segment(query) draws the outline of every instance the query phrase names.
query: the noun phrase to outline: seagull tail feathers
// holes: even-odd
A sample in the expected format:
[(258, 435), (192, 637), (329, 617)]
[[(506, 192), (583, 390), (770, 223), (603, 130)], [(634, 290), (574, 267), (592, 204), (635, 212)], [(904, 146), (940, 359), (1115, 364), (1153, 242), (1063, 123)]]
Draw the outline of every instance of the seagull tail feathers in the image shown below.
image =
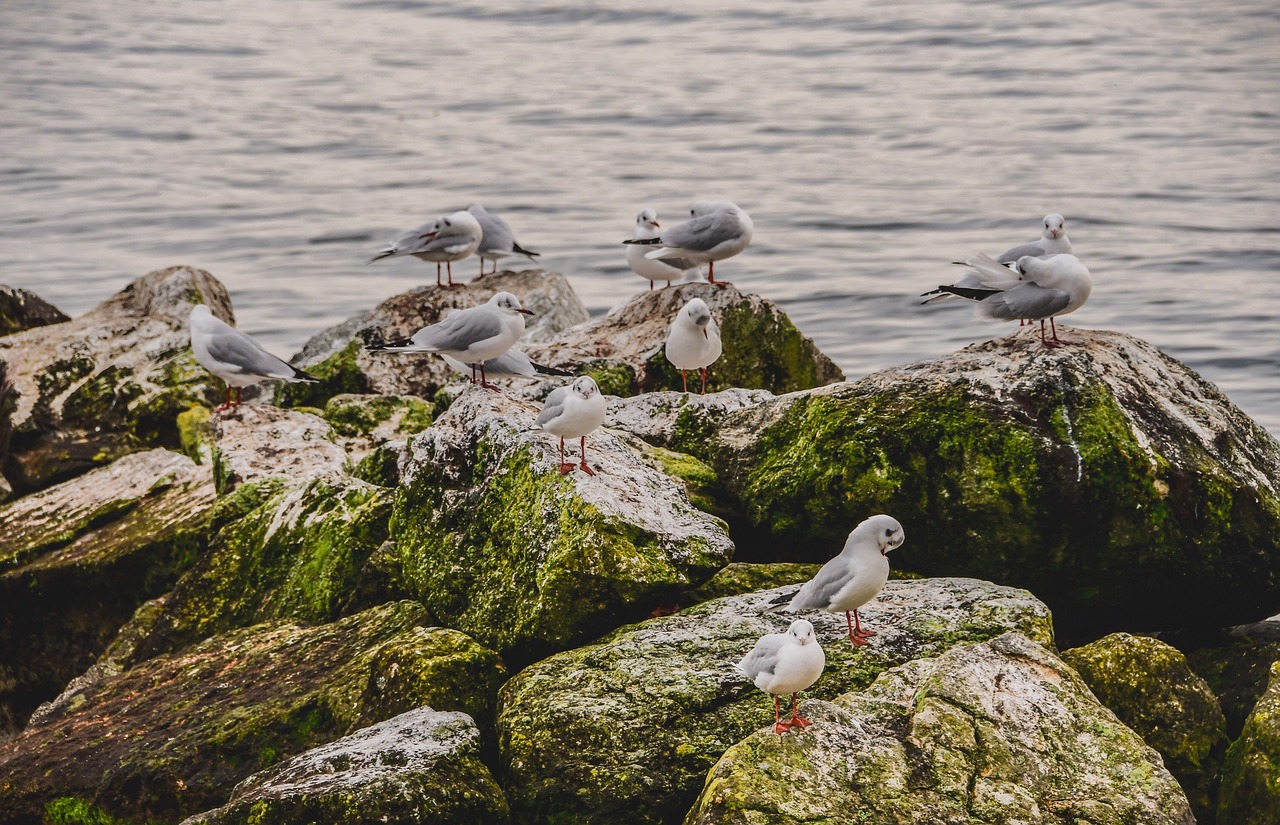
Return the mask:
[(368, 261), (367, 260), (366, 265), (385, 258), (394, 256), (396, 250), (389, 248), (380, 252)]
[(569, 376), (577, 374), (574, 372), (547, 365), (539, 364), (535, 362), (530, 362), (536, 372), (540, 374), (560, 376)]
[(796, 595), (796, 591), (790, 591), (774, 598), (764, 606), (764, 612), (778, 612), (787, 609)]
[(653, 246), (657, 246), (661, 244), (660, 238), (650, 238), (648, 239), (630, 239), (622, 241), (625, 244), (629, 244)]
[(513, 242), (512, 247), (513, 252), (527, 257), (532, 260), (541, 255), (541, 253), (524, 249), (518, 244)]

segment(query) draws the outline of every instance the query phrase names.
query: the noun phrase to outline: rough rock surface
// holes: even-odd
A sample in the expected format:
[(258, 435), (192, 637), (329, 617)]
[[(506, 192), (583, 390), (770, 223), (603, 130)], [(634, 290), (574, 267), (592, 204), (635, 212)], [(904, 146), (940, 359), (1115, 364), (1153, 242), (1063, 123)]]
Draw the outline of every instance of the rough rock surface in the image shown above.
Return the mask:
[(857, 382), (788, 395), (732, 415), (717, 432), (713, 463), (728, 491), (739, 498), (751, 523), (795, 554), (788, 560), (818, 561), (829, 557), (866, 512), (889, 512), (909, 526), (910, 568), (919, 572), (973, 575), (1029, 588), (1051, 605), (1063, 634), (1121, 627), (1176, 628), (1190, 623), (1229, 624), (1266, 614), (1280, 585), (1280, 444), (1195, 373), (1142, 341), (1112, 332), (1071, 330), (1076, 345), (1046, 351), (1030, 332), (969, 347), (946, 357), (879, 372)]
[(1242, 734), (1229, 748), (1223, 772), (1217, 821), (1223, 825), (1270, 825), (1280, 820), (1280, 662), (1271, 664), (1269, 685), (1246, 721)]
[(1247, 718), (1267, 687), (1271, 664), (1280, 660), (1280, 622), (1270, 620), (1222, 629), (1211, 628), (1159, 634), (1159, 638), (1182, 651), (1193, 671), (1204, 679), (1220, 701), (1226, 720), (1226, 728), (1229, 738), (1238, 737)]
[(333, 428), (335, 439), (343, 448), (350, 460), (358, 462), (366, 457), (378, 447), (391, 441), (402, 440), (429, 426), (435, 414), (434, 404), (413, 396), (362, 395), (344, 394), (329, 399), (324, 408), (324, 418)]
[(214, 637), (179, 654), (155, 658), (117, 676), (101, 679), (0, 749), (0, 824), (39, 823), (46, 804), (64, 796), (90, 799), (108, 814), (140, 821), (171, 821), (222, 805), (237, 782), (288, 757), (421, 706), (464, 711), (478, 720), (490, 718), (492, 697), (504, 674), (497, 657), (457, 631), (428, 627), (421, 607), (408, 602), (387, 605), (317, 628), (274, 622)]
[(260, 404), (244, 404), (214, 415), (212, 419), (214, 438), (213, 470), (219, 492), (224, 494), (243, 484), (277, 477), (286, 478), (297, 485), (313, 477), (344, 472), (349, 462), (348, 454), (335, 443), (333, 429), (323, 418), (307, 413)]
[(703, 298), (715, 316), (724, 342), (724, 353), (709, 370), (708, 391), (737, 387), (766, 389), (778, 393), (818, 386), (843, 379), (840, 369), (794, 326), (776, 304), (756, 294), (743, 295), (734, 286), (715, 286), (704, 283), (691, 283), (640, 293), (603, 317), (582, 324), (557, 337), (553, 342), (531, 345), (526, 350), (535, 361), (592, 375), (606, 394), (625, 396), (660, 390), (680, 390), (680, 373), (666, 359), (663, 350), (670, 323), (685, 303), (695, 297)]
[(843, 696), (833, 702), (809, 701), (801, 709), (813, 723), (803, 734), (780, 737), (763, 728), (728, 750), (709, 775), (701, 797), (685, 821), (689, 825), (826, 822), (963, 823), (1090, 823), (1094, 825), (1191, 825), (1194, 820), (1182, 791), (1161, 763), (1160, 756), (1100, 705), (1072, 670), (1046, 648), (1015, 632), (983, 643), (956, 647), (932, 659), (919, 660), (884, 673), (868, 690)]
[(141, 603), (165, 591), (193, 561), (211, 530), (211, 510), (215, 496), (208, 470), (199, 468), (183, 455), (158, 449), (126, 456), (107, 466), (0, 507), (0, 560), (0, 739), (20, 728), (36, 705), (54, 696), (73, 677), (82, 672), (101, 654), (115, 633)]
[(223, 286), (206, 271), (176, 266), (138, 278), (121, 292), (76, 319), (0, 338), (0, 360), (6, 360), (18, 397), (13, 419), (12, 455), (4, 473), (16, 487), (30, 491), (111, 461), (127, 453), (154, 446), (178, 447), (175, 416), (195, 403), (208, 401), (215, 381), (195, 361), (189, 346), (187, 322), (191, 307), (206, 302), (220, 318), (231, 319), (230, 301)]
[(753, 390), (732, 388), (704, 395), (675, 392), (652, 392), (611, 401), (605, 426), (630, 433), (651, 444), (690, 454), (705, 460), (709, 457), (712, 437), (716, 429), (727, 415), (773, 399), (774, 395), (766, 390)]
[(418, 708), (299, 755), (240, 783), (227, 804), (213, 811), (187, 819), (181, 825), (256, 825), (267, 821), (273, 825), (358, 825), (375, 822), (391, 825), (487, 825), (510, 821), (505, 799), (486, 766), (480, 760), (480, 737), (474, 723), (466, 714)]
[(535, 315), (527, 319), (526, 330), (520, 346), (545, 339), (589, 318), (585, 308), (563, 275), (540, 270), (507, 271), (486, 275), (452, 289), (440, 289), (432, 284), (389, 298), (364, 316), (359, 316), (313, 338), (292, 362), (322, 380), (315, 384), (284, 384), (277, 389), (275, 398), (278, 405), (324, 407), (329, 398), (342, 393), (404, 395), (429, 398), (454, 379), (454, 370), (434, 354), (367, 352), (364, 346), (408, 338), (421, 328), (441, 320), (449, 310), (480, 305), (497, 292), (508, 291), (518, 296)]
[(673, 600), (681, 588), (704, 581), (729, 560), (733, 548), (722, 522), (692, 507), (679, 481), (653, 469), (608, 432), (599, 429), (587, 439), (588, 461), (597, 473), (591, 477), (577, 469), (565, 476), (559, 472), (558, 438), (531, 430), (539, 407), (475, 386), (462, 395), (432, 426), (410, 440), (392, 523), (393, 551), (380, 561), (401, 594), (421, 600), (445, 624), (460, 628), (520, 663), (595, 638), (607, 627), (642, 618), (656, 607)]
[[(785, 588), (713, 600), (672, 615), (621, 628), (594, 645), (563, 652), (524, 669), (503, 687), (498, 724), (504, 785), (515, 817), (519, 822), (658, 823), (677, 821), (695, 800), (711, 767), (728, 747), (771, 720), (772, 701), (731, 669), (763, 633), (784, 631), (795, 615), (762, 613), (765, 604)], [(878, 598), (861, 611), (864, 625), (878, 631), (870, 646), (854, 650), (848, 642), (844, 615), (809, 614), (827, 657), (826, 672), (806, 696), (829, 698), (869, 685), (881, 671), (918, 657), (936, 655), (957, 644), (988, 639), (1013, 629), (1049, 645), (1053, 640), (1048, 609), (1027, 592), (963, 578), (890, 582)]]
[(60, 310), (29, 290), (0, 285), (0, 337), (34, 328), (67, 321), (71, 319)]
[(1226, 746), (1225, 719), (1218, 701), (1205, 681), (1191, 671), (1184, 656), (1176, 649), (1153, 638), (1117, 633), (1063, 653), (1061, 658), (1074, 667), (1099, 700), (1162, 755), (1164, 763), (1186, 792), (1198, 822), (1205, 825), (1213, 821), (1212, 796)]
[(812, 578), (821, 568), (821, 564), (789, 563), (773, 563), (759, 564), (734, 562), (719, 571), (708, 581), (684, 594), (684, 602), (690, 605), (713, 599), (794, 584), (801, 584)]

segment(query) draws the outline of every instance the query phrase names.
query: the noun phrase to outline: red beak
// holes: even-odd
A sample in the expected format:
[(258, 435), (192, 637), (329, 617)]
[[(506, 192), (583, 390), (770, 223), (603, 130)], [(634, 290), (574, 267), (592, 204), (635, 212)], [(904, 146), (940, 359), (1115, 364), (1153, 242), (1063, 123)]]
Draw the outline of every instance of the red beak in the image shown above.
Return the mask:
[(535, 314), (532, 311), (526, 308), (523, 307), (518, 310), (518, 312), (531, 316)]

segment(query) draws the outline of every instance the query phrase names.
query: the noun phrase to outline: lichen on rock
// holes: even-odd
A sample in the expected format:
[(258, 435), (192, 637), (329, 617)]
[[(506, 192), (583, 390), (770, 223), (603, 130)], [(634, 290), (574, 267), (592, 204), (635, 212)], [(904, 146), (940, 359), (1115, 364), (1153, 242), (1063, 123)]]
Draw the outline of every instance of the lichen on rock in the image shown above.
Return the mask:
[(627, 398), (620, 398), (611, 403), (605, 425), (611, 428), (626, 431), (653, 445), (693, 455), (705, 461), (709, 459), (713, 445), (712, 436), (727, 415), (773, 399), (773, 394), (766, 390), (753, 390), (732, 388), (704, 395), (674, 392), (651, 392)]
[(1228, 749), (1223, 769), (1217, 820), (1222, 825), (1269, 825), (1280, 820), (1280, 661), (1272, 662), (1268, 687), (1247, 719), (1241, 735)]
[(241, 484), (277, 477), (286, 478), (298, 485), (313, 477), (343, 473), (350, 463), (349, 455), (334, 441), (333, 428), (324, 419), (309, 413), (256, 404), (246, 404), (218, 414), (213, 418), (214, 438), (213, 473), (220, 494), (225, 494)]
[(69, 316), (31, 291), (24, 289), (0, 285), (0, 336), (5, 336), (37, 327), (60, 323), (70, 320)]
[(434, 403), (412, 396), (342, 394), (329, 398), (324, 409), (324, 418), (333, 427), (335, 439), (345, 450), (351, 461), (358, 462), (379, 446), (390, 441), (405, 439), (430, 425), (434, 416)]

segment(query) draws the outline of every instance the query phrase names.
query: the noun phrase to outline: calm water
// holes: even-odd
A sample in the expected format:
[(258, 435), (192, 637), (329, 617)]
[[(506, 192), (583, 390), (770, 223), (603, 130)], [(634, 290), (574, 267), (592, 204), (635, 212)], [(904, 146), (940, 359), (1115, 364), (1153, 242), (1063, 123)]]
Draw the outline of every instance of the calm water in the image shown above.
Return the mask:
[(34, 289), (71, 313), (83, 311), (149, 270), (180, 263), (207, 268), (231, 288), (241, 326), (286, 356), (317, 331), (435, 274), (413, 259), (363, 264), (390, 236), (475, 200), (511, 221), (522, 244), (543, 251), (545, 265), (566, 273), (594, 313), (647, 286), (626, 269), (620, 242), (645, 204), (672, 221), (705, 194), (729, 196), (753, 214), (757, 240), (746, 253), (722, 265), (722, 277), (776, 300), (854, 378), (885, 366), (943, 353), (1008, 329), (977, 322), (965, 306), (919, 308), (914, 296), (958, 274), (948, 260), (1033, 239), (1045, 212), (1063, 212), (1078, 253), (1096, 276), (1093, 297), (1070, 323), (1130, 331), (1191, 364), (1266, 426), (1280, 434), (1280, 303), (1274, 288), (1280, 261), (1280, 11), (1272, 2), (898, 3), (685, 0), (677, 4), (470, 2), (439, 3), (239, 0), (153, 3), (7, 0), (0, 7), (0, 282)]

